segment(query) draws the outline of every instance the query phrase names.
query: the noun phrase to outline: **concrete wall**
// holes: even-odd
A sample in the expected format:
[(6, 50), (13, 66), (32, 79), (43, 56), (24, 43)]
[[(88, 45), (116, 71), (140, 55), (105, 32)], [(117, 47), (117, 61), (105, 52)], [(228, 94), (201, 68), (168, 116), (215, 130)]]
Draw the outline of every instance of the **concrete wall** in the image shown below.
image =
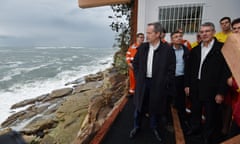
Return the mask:
[[(188, 4), (203, 3), (203, 14), (202, 21), (204, 22), (209, 21), (214, 23), (217, 31), (220, 31), (219, 21), (222, 17), (227, 16), (231, 17), (233, 19), (240, 17), (240, 7), (239, 9), (240, 4), (240, 0), (166, 0), (139, 0), (138, 5), (138, 19), (137, 32), (144, 32), (145, 34), (147, 24), (151, 22), (159, 21), (158, 20), (159, 10), (159, 6), (180, 5), (184, 4)], [(195, 41), (195, 34), (185, 34), (185, 39), (187, 39), (192, 42)], [(166, 37), (167, 40), (169, 40), (169, 33)]]

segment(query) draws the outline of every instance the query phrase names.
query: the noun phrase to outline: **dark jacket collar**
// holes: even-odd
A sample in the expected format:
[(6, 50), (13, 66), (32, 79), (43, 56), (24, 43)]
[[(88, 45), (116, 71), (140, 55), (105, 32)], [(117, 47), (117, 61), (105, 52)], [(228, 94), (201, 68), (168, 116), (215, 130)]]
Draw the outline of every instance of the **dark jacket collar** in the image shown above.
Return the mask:
[[(219, 42), (214, 36), (214, 41), (213, 46), (209, 53), (208, 52), (208, 56), (212, 55), (213, 54), (217, 51), (220, 50), (223, 44), (224, 43)], [(201, 57), (201, 49), (202, 41), (198, 46), (193, 49), (196, 49), (197, 53), (196, 52), (197, 56)]]

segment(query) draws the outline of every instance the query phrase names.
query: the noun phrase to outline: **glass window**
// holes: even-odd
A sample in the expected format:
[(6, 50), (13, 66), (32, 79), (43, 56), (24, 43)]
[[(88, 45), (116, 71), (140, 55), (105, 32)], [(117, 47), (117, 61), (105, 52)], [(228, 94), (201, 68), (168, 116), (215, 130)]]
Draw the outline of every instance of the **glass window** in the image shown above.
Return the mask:
[(159, 20), (162, 24), (168, 33), (172, 32), (178, 29), (178, 28), (182, 28), (185, 33), (193, 33), (197, 32), (201, 23), (202, 19), (202, 14), (203, 4), (189, 4), (185, 5), (181, 5), (163, 6), (159, 7)]

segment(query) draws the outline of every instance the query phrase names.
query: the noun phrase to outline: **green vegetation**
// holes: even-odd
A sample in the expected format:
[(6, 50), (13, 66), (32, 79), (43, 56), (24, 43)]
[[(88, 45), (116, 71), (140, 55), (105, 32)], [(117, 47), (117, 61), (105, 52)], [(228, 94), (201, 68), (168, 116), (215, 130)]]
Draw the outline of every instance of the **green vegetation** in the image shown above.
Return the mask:
[(125, 55), (130, 43), (131, 35), (131, 27), (130, 23), (131, 19), (131, 9), (133, 4), (131, 3), (127, 4), (123, 4), (113, 5), (111, 7), (113, 11), (113, 16), (109, 16), (113, 21), (111, 25), (110, 26), (114, 32), (115, 31), (117, 33), (117, 37), (115, 39), (117, 47), (120, 49), (119, 51), (115, 53), (114, 60), (114, 65), (121, 74), (127, 74), (127, 65)]

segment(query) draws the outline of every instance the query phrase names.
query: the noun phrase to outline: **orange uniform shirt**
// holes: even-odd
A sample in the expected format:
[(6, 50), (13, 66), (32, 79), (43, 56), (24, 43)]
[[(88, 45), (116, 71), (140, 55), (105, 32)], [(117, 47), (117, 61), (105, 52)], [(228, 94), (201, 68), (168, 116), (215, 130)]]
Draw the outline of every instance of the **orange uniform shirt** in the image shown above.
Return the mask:
[[(131, 45), (126, 53), (126, 62), (129, 64), (132, 62), (137, 51), (137, 46), (138, 48), (139, 44), (135, 43)], [(134, 73), (133, 69), (129, 68), (129, 93), (132, 93), (132, 95), (135, 91), (135, 86), (136, 84), (135, 80)]]
[(132, 62), (131, 61), (135, 58), (134, 57), (137, 51), (137, 46), (138, 48), (139, 44), (135, 43), (133, 44), (129, 47), (127, 52), (126, 53), (126, 60), (128, 64)]
[(182, 44), (188, 48), (190, 51), (192, 48), (190, 42), (187, 40), (183, 39)]

